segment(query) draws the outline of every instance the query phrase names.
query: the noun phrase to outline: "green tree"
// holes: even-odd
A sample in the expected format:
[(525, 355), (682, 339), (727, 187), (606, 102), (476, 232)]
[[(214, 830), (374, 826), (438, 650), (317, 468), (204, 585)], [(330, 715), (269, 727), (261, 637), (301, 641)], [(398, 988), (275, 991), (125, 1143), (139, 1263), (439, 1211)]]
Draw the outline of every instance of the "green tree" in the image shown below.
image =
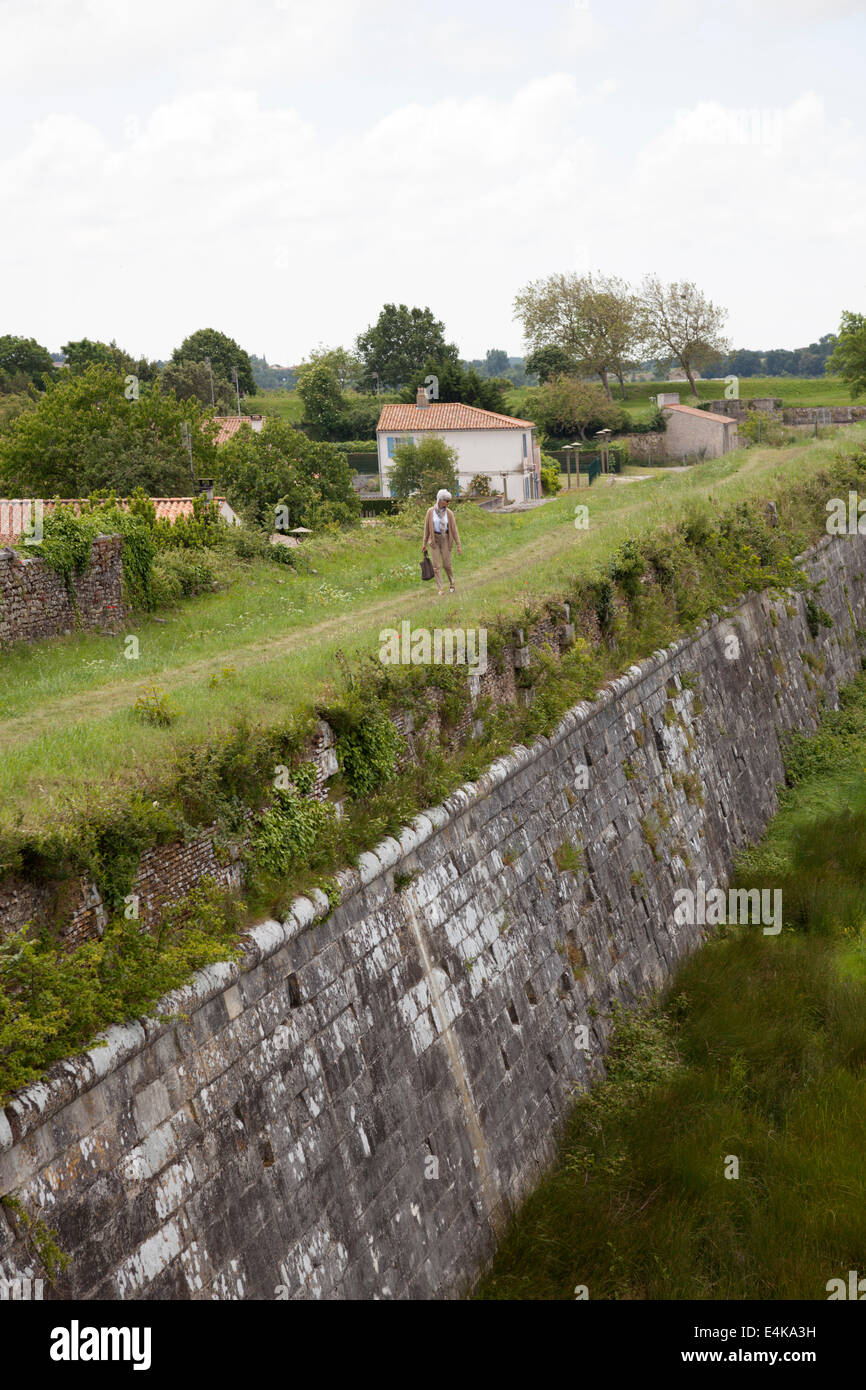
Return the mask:
[(838, 374), (849, 388), (853, 400), (866, 391), (866, 316), (850, 311), (843, 311), (836, 345), (826, 363), (826, 373)]
[(474, 368), (467, 368), (445, 356), (438, 359), (430, 358), (411, 376), (409, 384), (401, 396), (406, 403), (415, 403), (418, 386), (423, 386), (429, 377), (435, 377), (437, 395), (433, 398), (443, 402), (457, 402), (500, 413), (506, 413), (504, 392), (502, 383), (481, 377)]
[(311, 437), (318, 440), (339, 438), (344, 414), (345, 403), (338, 378), (333, 368), (322, 361), (300, 369), (297, 388), (304, 404), (304, 419), (310, 430)]
[(315, 529), (325, 525), (355, 523), (360, 515), (360, 503), (352, 485), (352, 476), (345, 456), (330, 444), (313, 440), (278, 417), (271, 417), (260, 432), (243, 427), (219, 450), (216, 475), (232, 506), (253, 525), (266, 530), (289, 529), (302, 525)]
[(170, 361), (163, 369), (160, 375), (160, 388), (165, 393), (173, 391), (178, 400), (194, 400), (207, 409), (213, 406), (218, 414), (236, 414), (237, 408), (233, 384), (227, 379), (219, 376), (203, 362), (186, 361), (182, 362)]
[(363, 364), (366, 384), (372, 387), (376, 373), (381, 386), (401, 387), (414, 376), (428, 359), (448, 360), (457, 365), (459, 357), (456, 345), (445, 343), (444, 324), (436, 319), (429, 308), (409, 308), (405, 305), (385, 304), (375, 324), (358, 337), (356, 347)]
[(113, 340), (109, 344), (98, 340), (91, 340), (85, 338), (62, 345), (61, 350), (66, 360), (66, 368), (74, 374), (80, 374), (91, 366), (109, 366), (122, 375), (135, 375), (140, 381), (149, 382), (155, 380), (159, 373), (158, 365), (143, 358), (136, 360)]
[(0, 378), (18, 379), (15, 386), (9, 389), (21, 389), (25, 381), (40, 389), (43, 389), (43, 378), (46, 374), (52, 378), (55, 374), (55, 365), (48, 351), (34, 339), (11, 335), (0, 336)]
[(360, 358), (343, 347), (327, 348), (321, 345), (310, 353), (308, 358), (297, 370), (299, 374), (305, 370), (316, 365), (323, 365), (331, 369), (336, 376), (341, 391), (357, 388), (363, 380), (364, 368)]
[(534, 350), (525, 360), (525, 372), (537, 376), (540, 384), (544, 384), (552, 378), (563, 375), (577, 375), (577, 365), (573, 357), (563, 349), (555, 345), (548, 345)]
[(547, 434), (559, 438), (578, 434), (582, 440), (590, 433), (604, 428), (621, 429), (628, 421), (621, 408), (607, 398), (601, 387), (581, 381), (577, 377), (560, 376), (527, 393), (525, 404), (525, 415)]
[(81, 497), (106, 488), (126, 497), (140, 486), (153, 495), (188, 495), (191, 487), (191, 460), (197, 476), (213, 476), (215, 451), (210, 430), (197, 403), (160, 394), (158, 386), (140, 386), (138, 398), (128, 396), (123, 377), (109, 366), (91, 366), (78, 375), (66, 372), (39, 398), (34, 409), (13, 419), (0, 436), (0, 489), (8, 497)]
[(247, 352), (232, 338), (212, 328), (204, 328), (191, 334), (172, 353), (172, 362), (204, 362), (209, 358), (214, 375), (234, 383), (233, 370), (237, 369), (240, 394), (254, 394), (256, 389), (251, 361)]
[(686, 374), (694, 397), (699, 399), (695, 384), (695, 373), (721, 353), (726, 353), (730, 347), (721, 332), (727, 312), (709, 301), (692, 281), (664, 284), (655, 276), (648, 276), (644, 282), (642, 294), (643, 335), (649, 345), (649, 351), (658, 357), (677, 360)]
[(438, 491), (443, 488), (456, 495), (458, 487), (457, 463), (458, 455), (442, 438), (434, 434), (425, 434), (418, 444), (408, 442), (397, 445), (394, 456), (394, 465), (389, 476), (390, 494), (399, 500), (404, 500), (416, 494), (429, 503), (434, 500)]
[(482, 374), (489, 378), (502, 377), (506, 375), (509, 365), (508, 353), (504, 350), (496, 349), (489, 349), (485, 356)]
[(637, 297), (627, 284), (617, 277), (599, 275), (554, 274), (526, 286), (515, 299), (515, 316), (522, 321), (525, 338), (533, 349), (555, 346), (566, 352), (582, 375), (599, 376), (607, 398), (611, 398), (609, 376), (614, 373), (619, 379), (624, 396), (624, 373), (640, 347), (645, 320)]

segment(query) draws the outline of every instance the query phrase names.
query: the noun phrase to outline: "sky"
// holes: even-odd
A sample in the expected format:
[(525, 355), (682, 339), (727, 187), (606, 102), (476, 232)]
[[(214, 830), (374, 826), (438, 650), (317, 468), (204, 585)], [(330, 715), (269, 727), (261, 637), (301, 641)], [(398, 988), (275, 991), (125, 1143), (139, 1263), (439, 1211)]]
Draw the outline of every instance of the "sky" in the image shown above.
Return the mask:
[(165, 359), (190, 331), (213, 326), (275, 364), (298, 363), (317, 345), (350, 346), (387, 301), (431, 307), (465, 358), (482, 357), (489, 347), (525, 350), (513, 298), (529, 282), (554, 272), (603, 271), (637, 284), (647, 272), (694, 283), (729, 312), (725, 332), (736, 347), (798, 347), (836, 329), (843, 309), (863, 311), (866, 228), (866, 0), (522, 0), (242, 0), (0, 0), (0, 332), (33, 336), (52, 350), (83, 336), (116, 341), (133, 354)]

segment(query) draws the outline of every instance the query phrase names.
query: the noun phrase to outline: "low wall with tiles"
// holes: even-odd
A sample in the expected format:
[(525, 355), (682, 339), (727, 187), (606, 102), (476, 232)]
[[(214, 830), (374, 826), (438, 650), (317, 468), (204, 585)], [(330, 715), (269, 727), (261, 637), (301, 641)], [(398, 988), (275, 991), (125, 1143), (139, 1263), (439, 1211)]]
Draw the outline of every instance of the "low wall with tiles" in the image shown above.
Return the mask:
[(326, 898), (298, 899), (284, 922), (266, 922), (249, 932), (242, 961), (207, 969), (150, 1017), (108, 1030), (103, 1045), (61, 1065), (0, 1110), (0, 1189), (17, 1200), (0, 1208), (0, 1278), (39, 1276), (20, 1213), (45, 1221), (71, 1261), (46, 1298), (296, 1299), (459, 1297), (490, 1255), (509, 1212), (552, 1158), (558, 1127), (576, 1091), (602, 1072), (609, 1006), (663, 986), (702, 931), (674, 923), (675, 889), (725, 883), (736, 848), (759, 835), (776, 808), (783, 730), (814, 728), (822, 700), (833, 706), (839, 685), (861, 669), (858, 630), (866, 627), (866, 539), (857, 536), (823, 541), (806, 560), (834, 626), (810, 634), (804, 596), (758, 596), (651, 658), (566, 715), (551, 737), (520, 748), (340, 876), (342, 902), (329, 914)]
[(61, 576), (49, 568), (40, 558), (9, 549), (0, 549), (0, 647), (16, 642), (70, 633), (79, 629), (116, 631), (124, 621), (122, 552), (122, 539), (116, 536), (99, 536), (92, 543), (90, 563), (85, 571), (72, 579), (73, 598)]

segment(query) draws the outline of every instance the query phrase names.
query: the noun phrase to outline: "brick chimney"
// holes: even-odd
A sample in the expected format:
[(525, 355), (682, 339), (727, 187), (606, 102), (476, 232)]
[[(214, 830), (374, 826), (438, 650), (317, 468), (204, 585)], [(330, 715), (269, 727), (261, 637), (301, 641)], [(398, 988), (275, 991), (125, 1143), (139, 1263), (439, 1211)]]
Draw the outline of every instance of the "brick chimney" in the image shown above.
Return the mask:
[(429, 401), (426, 390), (424, 386), (418, 386), (416, 393), (416, 407), (420, 409), (424, 409), (429, 407)]

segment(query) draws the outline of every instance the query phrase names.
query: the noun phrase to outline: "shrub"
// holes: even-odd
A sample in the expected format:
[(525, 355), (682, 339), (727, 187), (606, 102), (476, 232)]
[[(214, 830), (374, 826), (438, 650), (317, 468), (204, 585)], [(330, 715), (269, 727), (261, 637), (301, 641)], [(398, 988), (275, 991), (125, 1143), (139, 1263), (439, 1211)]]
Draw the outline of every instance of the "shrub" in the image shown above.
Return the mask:
[(468, 490), (469, 494), (482, 497), (489, 497), (493, 495), (489, 477), (485, 474), (477, 474), (471, 479)]
[(363, 797), (377, 790), (392, 779), (395, 773), (398, 756), (403, 746), (403, 739), (383, 707), (354, 695), (347, 698), (341, 705), (324, 708), (320, 711), (323, 718), (335, 729), (337, 736), (337, 754), (341, 771), (354, 797)]
[(542, 491), (544, 495), (556, 495), (560, 488), (560, 468), (558, 462), (549, 456), (541, 454), (541, 479)]
[(436, 435), (426, 435), (419, 444), (405, 443), (398, 446), (394, 456), (394, 465), (389, 478), (391, 495), (399, 500), (417, 494), (428, 503), (434, 501), (438, 491), (444, 487), (455, 496), (459, 486), (456, 468), (457, 452)]
[(157, 603), (164, 604), (205, 591), (211, 591), (216, 587), (214, 558), (205, 552), (179, 551), (162, 552), (156, 556), (153, 566), (152, 580), (153, 596)]
[(335, 820), (335, 808), (331, 803), (305, 799), (296, 785), (288, 789), (275, 792), (273, 804), (262, 814), (252, 840), (251, 856), (256, 864), (266, 872), (276, 877), (287, 875), (299, 864), (309, 865), (314, 862), (316, 847), (321, 847)]
[(140, 696), (135, 703), (134, 710), (139, 719), (143, 722), (158, 727), (168, 727), (173, 723), (178, 714), (178, 710), (171, 704), (165, 691), (160, 687), (153, 683), (147, 687), (144, 695)]

